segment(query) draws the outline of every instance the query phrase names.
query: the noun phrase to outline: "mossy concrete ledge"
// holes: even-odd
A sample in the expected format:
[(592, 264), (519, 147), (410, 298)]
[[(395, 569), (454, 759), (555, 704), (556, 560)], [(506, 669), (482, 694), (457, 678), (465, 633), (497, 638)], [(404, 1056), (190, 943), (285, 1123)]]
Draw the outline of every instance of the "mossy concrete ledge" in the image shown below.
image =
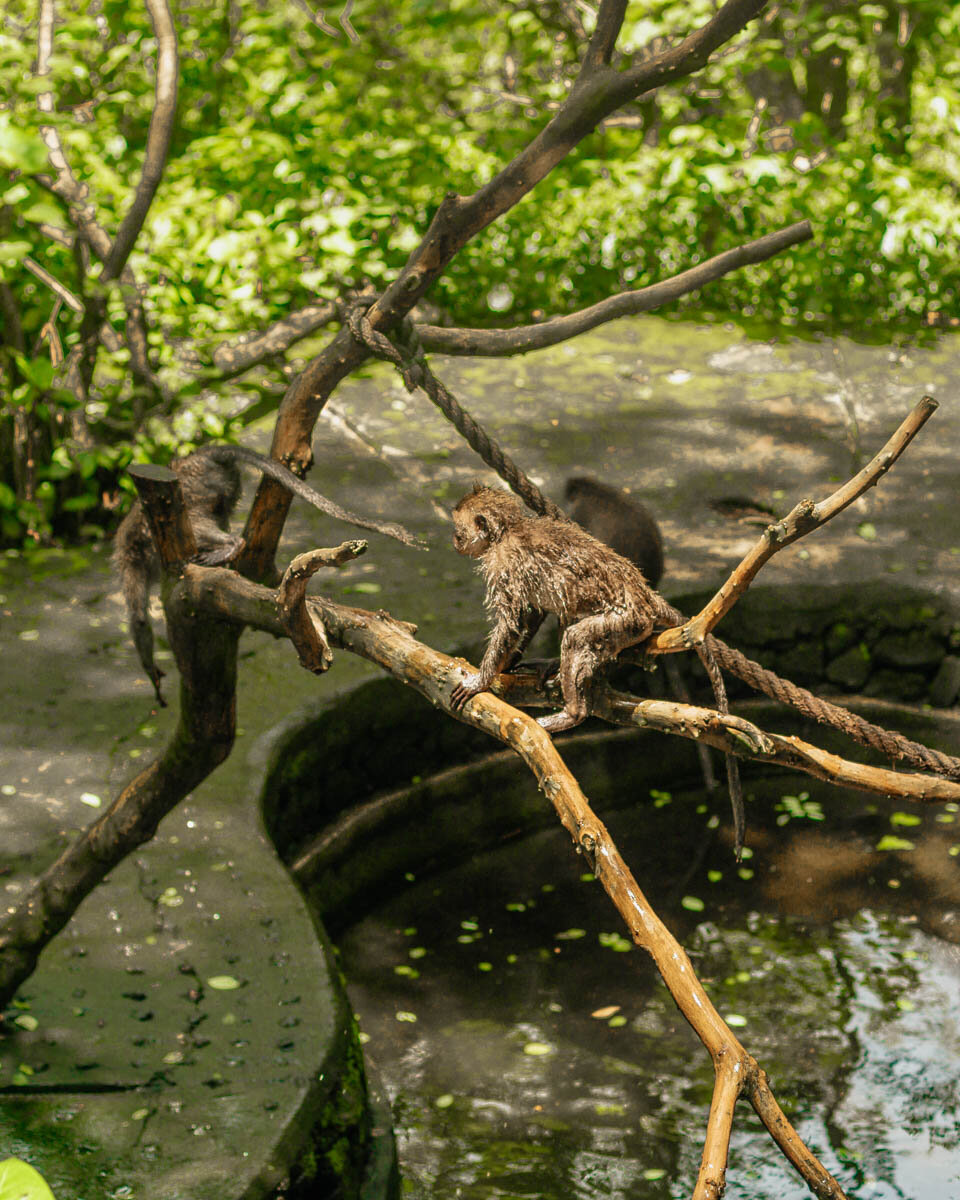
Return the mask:
[[(45, 1176), (58, 1200), (262, 1200), (276, 1196), (383, 1200), (396, 1192), (396, 1170), (392, 1136), (382, 1100), (370, 1101), (355, 1027), (332, 949), (259, 824), (257, 763), (265, 761), (262, 743), (250, 756), (239, 751), (221, 773), (164, 820), (156, 838), (113, 872), (45, 951), (36, 972), (21, 989), (0, 1035), (0, 1156), (26, 1159)], [(12, 887), (44, 868), (52, 856), (48, 842), (34, 860), (18, 854)]]

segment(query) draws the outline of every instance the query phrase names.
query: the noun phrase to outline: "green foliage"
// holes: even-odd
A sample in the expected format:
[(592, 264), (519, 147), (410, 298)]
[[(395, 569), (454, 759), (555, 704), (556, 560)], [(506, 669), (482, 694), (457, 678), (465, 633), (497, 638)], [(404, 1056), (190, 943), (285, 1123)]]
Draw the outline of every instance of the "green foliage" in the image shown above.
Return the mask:
[[(176, 442), (223, 434), (275, 405), (283, 380), (270, 372), (224, 387), (211, 364), (221, 342), (264, 327), (305, 303), (366, 283), (381, 288), (396, 276), (446, 191), (470, 193), (493, 177), (545, 122), (570, 87), (582, 38), (559, 6), (460, 0), (439, 6), (422, 0), (358, 0), (350, 12), (354, 41), (327, 8), (214, 0), (210, 5), (174, 4), (180, 59), (178, 122), (165, 175), (130, 263), (145, 293), (152, 363), (175, 401), (161, 401), (133, 382), (126, 349), (98, 355), (86, 421), (100, 457), (92, 461), (75, 440), (70, 398), (48, 367), (57, 340), (65, 355), (79, 345), (81, 316), (62, 304), (49, 332), (56, 297), (23, 264), (27, 254), (75, 294), (97, 295), (95, 271), (82, 280), (74, 251), (43, 230), (73, 231), (72, 218), (39, 177), (50, 171), (41, 127), (56, 126), (75, 176), (88, 186), (100, 225), (115, 234), (140, 175), (153, 101), (156, 44), (146, 9), (112, 0), (59, 1), (50, 74), (36, 79), (37, 8), (26, 0), (0, 0), (0, 281), (18, 306), (20, 343), (5, 318), (0, 354), (4, 415), (0, 420), (0, 529), (5, 539), (78, 531), (80, 513), (102, 520), (115, 497), (117, 473), (134, 457), (165, 458)], [(511, 324), (588, 305), (615, 291), (643, 286), (804, 216), (814, 224), (815, 241), (726, 278), (674, 306), (676, 312), (721, 313), (794, 325), (859, 331), (893, 322), (932, 323), (956, 311), (960, 277), (955, 231), (960, 227), (960, 3), (841, 5), (834, 0), (805, 0), (755, 23), (697, 76), (627, 107), (633, 126), (610, 124), (589, 137), (519, 205), (465, 248), (427, 297), (460, 324)], [(712, 0), (648, 0), (631, 6), (619, 46), (638, 55), (713, 15)], [(42, 451), (30, 499), (15, 470), (12, 428), (25, 420)], [(107, 318), (120, 332), (126, 319), (123, 289), (107, 289)], [(56, 111), (41, 114), (37, 97), (50, 90)]]

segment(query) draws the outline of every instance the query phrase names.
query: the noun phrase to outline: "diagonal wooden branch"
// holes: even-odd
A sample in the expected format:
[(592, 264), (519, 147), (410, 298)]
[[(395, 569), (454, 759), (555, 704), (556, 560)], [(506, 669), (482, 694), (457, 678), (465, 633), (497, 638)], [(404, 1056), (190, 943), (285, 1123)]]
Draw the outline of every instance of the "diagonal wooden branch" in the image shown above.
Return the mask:
[(178, 53), (176, 35), (171, 12), (166, 0), (145, 0), (157, 41), (155, 103), (149, 125), (142, 172), (134, 197), (114, 240), (104, 265), (103, 280), (108, 281), (119, 276), (142, 228), (163, 174), (173, 133), (176, 111), (178, 68)]
[(841, 512), (880, 480), (897, 460), (938, 407), (936, 400), (926, 395), (918, 403), (883, 447), (864, 468), (828, 497), (818, 503), (804, 499), (780, 522), (770, 525), (711, 600), (697, 616), (685, 623), (656, 634), (643, 646), (646, 653), (660, 654), (682, 651), (704, 640), (743, 594), (764, 564), (780, 550), (821, 526)]
[[(916, 803), (960, 802), (960, 780), (930, 774), (906, 772), (854, 762), (824, 750), (796, 736), (772, 734), (741, 717), (698, 706), (662, 700), (647, 700), (602, 687), (596, 689), (590, 713), (613, 724), (652, 729), (702, 743), (742, 758), (797, 770), (832, 784), (880, 795), (895, 795)], [(553, 696), (536, 687), (527, 675), (502, 675), (494, 681), (493, 692), (520, 706), (557, 707), (563, 702), (553, 687)]]
[[(488, 692), (477, 696), (460, 713), (451, 713), (449, 696), (463, 663), (418, 642), (400, 622), (363, 610), (346, 608), (315, 596), (306, 603), (320, 612), (332, 641), (376, 663), (463, 722), (482, 730), (512, 748), (525, 761), (579, 850), (587, 856), (597, 876), (626, 923), (634, 942), (650, 954), (675, 1001), (712, 1057), (719, 1082), (711, 1105), (701, 1170), (692, 1200), (717, 1200), (724, 1191), (727, 1152), (735, 1098), (744, 1092), (759, 1109), (785, 1155), (818, 1197), (843, 1200), (840, 1186), (808, 1149), (775, 1101), (763, 1071), (724, 1023), (695, 974), (685, 951), (661, 922), (546, 732), (531, 718)], [(186, 567), (183, 586), (197, 610), (278, 632), (274, 593), (225, 570)], [(732, 727), (750, 729), (761, 739), (769, 736), (737, 718), (725, 718)]]
[[(728, 0), (717, 13), (681, 45), (685, 49), (652, 56), (632, 70), (630, 82), (610, 66), (591, 63), (591, 70), (583, 70), (569, 97), (544, 128), (494, 178), (467, 199), (449, 192), (438, 208), (425, 235), (394, 281), (366, 314), (376, 330), (389, 329), (413, 307), (461, 249), (472, 238), (524, 197), (603, 119), (629, 99), (700, 69), (713, 51), (741, 29), (763, 9), (765, 0)], [(310, 466), (312, 429), (323, 406), (338, 383), (365, 360), (368, 351), (343, 329), (289, 387), (280, 407), (271, 450), (272, 455), (302, 473)], [(290, 503), (289, 493), (266, 479), (259, 486), (244, 532), (247, 548), (238, 565), (245, 575), (268, 577)], [(606, 46), (620, 3), (613, 0), (604, 7), (600, 45)]]
[(812, 238), (812, 226), (805, 220), (722, 253), (674, 276), (643, 288), (613, 295), (583, 310), (549, 319), (535, 325), (519, 326), (509, 329), (480, 329), (418, 325), (417, 329), (425, 350), (455, 355), (504, 356), (523, 353), (558, 344), (620, 317), (646, 312), (671, 302), (700, 288), (743, 266), (764, 261), (788, 248)]

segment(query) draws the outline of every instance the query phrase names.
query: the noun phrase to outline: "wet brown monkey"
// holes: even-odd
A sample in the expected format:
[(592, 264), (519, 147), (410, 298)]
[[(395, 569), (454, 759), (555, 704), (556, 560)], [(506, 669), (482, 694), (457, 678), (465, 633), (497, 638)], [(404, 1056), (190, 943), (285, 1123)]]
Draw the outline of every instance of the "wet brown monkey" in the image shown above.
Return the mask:
[[(571, 728), (583, 721), (589, 712), (589, 693), (599, 670), (625, 649), (648, 639), (658, 621), (672, 627), (680, 616), (648, 583), (637, 566), (569, 520), (529, 516), (520, 501), (507, 493), (478, 485), (453, 508), (454, 548), (463, 555), (477, 559), (486, 584), (486, 606), (495, 623), (478, 672), (467, 675), (451, 692), (451, 703), (456, 710), (474, 696), (489, 689), (495, 676), (508, 668), (546, 614), (557, 616), (561, 630), (560, 679), (564, 710), (537, 720), (551, 734)], [(726, 755), (735, 829), (735, 854), (740, 857), (745, 826), (741, 789), (734, 759)], [(727, 710), (723, 683), (709, 650), (698, 649), (715, 688), (720, 711)]]
[(451, 700), (458, 709), (471, 697), (489, 689), (494, 677), (506, 667), (534, 624), (548, 614), (557, 616), (561, 629), (560, 679), (565, 709), (538, 720), (552, 734), (582, 723), (588, 712), (587, 694), (599, 668), (627, 647), (646, 640), (658, 618), (672, 624), (670, 607), (648, 584), (639, 568), (569, 520), (529, 516), (518, 499), (500, 490), (477, 485), (453, 510), (455, 550), (478, 560), (486, 585), (486, 605), (495, 622), (479, 673), (469, 675), (454, 689)]
[[(252, 465), (324, 513), (360, 527), (381, 533), (413, 546), (422, 545), (401, 525), (361, 517), (344, 509), (309, 486), (280, 463), (247, 448), (234, 445), (210, 445), (169, 464), (178, 477), (198, 548), (197, 563), (215, 565), (231, 561), (244, 546), (243, 538), (228, 531), (228, 522), (241, 494), (240, 462)], [(138, 499), (118, 528), (115, 538), (113, 557), (129, 619), (131, 635), (142, 664), (155, 689), (157, 703), (165, 705), (159, 685), (164, 674), (154, 662), (152, 629), (148, 618), (149, 590), (159, 579), (162, 571), (145, 514)]]

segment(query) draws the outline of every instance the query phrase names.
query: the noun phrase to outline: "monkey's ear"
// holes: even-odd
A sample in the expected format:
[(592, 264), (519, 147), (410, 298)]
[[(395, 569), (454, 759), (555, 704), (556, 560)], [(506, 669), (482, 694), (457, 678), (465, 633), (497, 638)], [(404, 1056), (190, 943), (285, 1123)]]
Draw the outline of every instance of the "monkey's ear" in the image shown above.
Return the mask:
[(475, 518), (475, 523), (478, 530), (485, 536), (489, 536), (490, 532), (490, 526), (484, 514), (478, 513)]

